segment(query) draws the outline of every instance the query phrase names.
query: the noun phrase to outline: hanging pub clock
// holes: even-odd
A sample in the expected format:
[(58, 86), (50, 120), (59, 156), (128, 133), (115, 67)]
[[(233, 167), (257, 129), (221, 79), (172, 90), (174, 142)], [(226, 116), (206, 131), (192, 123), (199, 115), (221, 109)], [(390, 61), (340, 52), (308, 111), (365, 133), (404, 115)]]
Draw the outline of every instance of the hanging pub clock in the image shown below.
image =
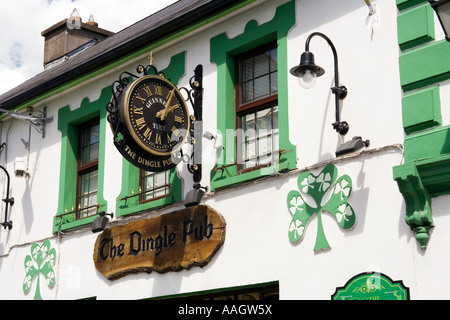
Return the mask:
[[(162, 74), (152, 65), (145, 67), (139, 65), (136, 70), (144, 75), (140, 77), (127, 72), (122, 73), (119, 79), (112, 84), (113, 97), (107, 105), (108, 117), (114, 137), (114, 144), (121, 154), (134, 165), (146, 171), (158, 172), (169, 170), (178, 164), (181, 158), (180, 153), (182, 147), (192, 133), (191, 119), (185, 99), (179, 89)], [(196, 102), (192, 103), (191, 94), (196, 99), (201, 93), (202, 88), (198, 84), (197, 78), (203, 75), (196, 73), (191, 80), (191, 92), (184, 88), (188, 93), (188, 98), (195, 108)], [(160, 75), (148, 75), (149, 69), (153, 69), (154, 73)]]
[(126, 125), (132, 137), (142, 149), (153, 155), (160, 156), (166, 156), (178, 151), (186, 140), (189, 133), (190, 123), (188, 108), (184, 99), (175, 85), (160, 76), (149, 75), (141, 78), (133, 82), (126, 92), (124, 102), (124, 116)]

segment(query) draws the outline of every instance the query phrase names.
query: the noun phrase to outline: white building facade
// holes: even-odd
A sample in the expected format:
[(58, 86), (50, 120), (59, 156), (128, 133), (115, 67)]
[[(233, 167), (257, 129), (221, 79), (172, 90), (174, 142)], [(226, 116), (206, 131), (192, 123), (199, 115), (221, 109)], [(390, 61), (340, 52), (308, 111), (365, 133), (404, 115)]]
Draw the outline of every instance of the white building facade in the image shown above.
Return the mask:
[[(450, 105), (450, 46), (428, 1), (296, 0), (197, 1), (183, 0), (95, 44), (59, 63), (0, 97), (1, 108), (30, 117), (26, 122), (12, 113), (4, 113), (0, 134), (0, 164), (10, 175), (0, 174), (2, 197), (15, 199), (1, 203), (0, 256), (0, 299), (142, 299), (187, 297), (216, 297), (300, 299), (450, 299), (450, 280), (446, 275), (450, 260), (445, 248), (450, 241), (446, 225), (450, 225), (446, 159), (450, 150), (447, 138), (450, 114), (445, 108)], [(108, 119), (107, 105), (112, 99), (114, 82), (125, 72), (137, 75), (136, 66), (151, 64), (176, 86), (190, 89), (190, 80), (199, 64), (203, 70), (203, 118), (195, 124), (213, 138), (188, 139), (182, 149), (187, 161), (195, 144), (201, 144), (201, 190), (206, 191), (197, 206), (185, 208), (186, 196), (194, 186), (193, 174), (184, 161), (168, 172), (151, 173), (141, 170), (122, 157), (113, 142), (117, 137)], [(339, 81), (349, 92), (339, 103), (339, 117), (350, 125), (344, 136), (332, 128), (335, 121), (334, 67), (331, 46), (320, 36), (311, 37), (310, 50), (325, 73), (310, 90), (302, 89), (289, 69), (299, 64), (308, 36), (317, 31), (327, 36), (335, 46), (339, 63)], [(336, 157), (336, 151), (357, 136), (359, 144), (369, 139), (371, 144)], [(104, 231), (92, 233), (91, 225), (100, 212), (112, 213)], [(184, 237), (193, 242), (184, 248), (187, 259), (172, 258)], [(196, 210), (207, 210), (206, 218), (196, 225), (192, 216), (181, 217)], [(132, 259), (145, 255), (149, 258), (145, 267), (135, 265)], [(107, 262), (115, 277), (98, 268), (99, 263)], [(128, 243), (118, 241), (119, 233), (127, 234)], [(186, 102), (190, 114), (194, 113), (191, 102)], [(415, 21), (416, 32), (411, 31), (411, 21)], [(190, 257), (191, 244), (197, 251)], [(176, 232), (173, 224), (184, 226)], [(211, 242), (218, 232), (219, 241)], [(427, 54), (433, 61), (424, 61)]]

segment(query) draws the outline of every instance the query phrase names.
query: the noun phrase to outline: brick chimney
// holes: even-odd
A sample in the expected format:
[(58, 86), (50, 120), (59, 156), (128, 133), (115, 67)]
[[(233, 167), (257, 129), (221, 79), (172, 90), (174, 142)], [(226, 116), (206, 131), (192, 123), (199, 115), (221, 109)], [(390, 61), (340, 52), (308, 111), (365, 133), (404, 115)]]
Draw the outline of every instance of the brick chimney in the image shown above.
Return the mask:
[(80, 52), (84, 49), (114, 34), (114, 33), (98, 27), (98, 23), (94, 19), (92, 14), (91, 14), (87, 23), (83, 23), (77, 9), (74, 9), (69, 18), (61, 21), (40, 33), (45, 38), (44, 47), (44, 67), (48, 68), (56, 64), (62, 63), (74, 55)]

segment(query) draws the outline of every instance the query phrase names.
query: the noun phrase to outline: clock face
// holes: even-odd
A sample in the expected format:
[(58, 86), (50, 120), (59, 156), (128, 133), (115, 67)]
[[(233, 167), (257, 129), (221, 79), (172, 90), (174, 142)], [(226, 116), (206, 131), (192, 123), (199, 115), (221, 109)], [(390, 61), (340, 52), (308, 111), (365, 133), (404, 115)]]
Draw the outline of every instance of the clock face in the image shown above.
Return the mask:
[(184, 99), (178, 89), (169, 81), (160, 76), (145, 76), (135, 81), (127, 91), (124, 103), (125, 122), (134, 140), (146, 151), (152, 154), (160, 156), (169, 155), (181, 148), (189, 133), (190, 123), (188, 110)]

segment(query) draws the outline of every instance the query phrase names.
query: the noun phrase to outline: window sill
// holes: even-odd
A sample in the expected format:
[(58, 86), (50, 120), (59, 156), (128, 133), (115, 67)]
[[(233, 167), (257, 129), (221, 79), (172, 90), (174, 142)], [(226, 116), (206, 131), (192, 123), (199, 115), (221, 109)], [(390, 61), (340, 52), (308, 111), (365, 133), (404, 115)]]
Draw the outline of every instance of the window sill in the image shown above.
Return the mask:
[(120, 201), (120, 198), (117, 203), (117, 212), (116, 216), (124, 216), (138, 213), (147, 210), (160, 208), (165, 206), (170, 205), (181, 200), (181, 196), (178, 192), (179, 195), (177, 196), (169, 194), (168, 196), (161, 197), (161, 198), (150, 201), (139, 203), (138, 198), (140, 197), (134, 197), (136, 198), (133, 202), (132, 198), (125, 201), (125, 200)]
[(283, 172), (291, 170), (296, 169), (296, 163), (291, 163), (286, 159), (282, 159), (279, 163), (272, 165), (268, 165), (264, 167), (261, 167), (255, 170), (244, 172), (236, 170), (236, 165), (232, 165), (216, 166), (211, 172), (211, 190), (215, 190), (228, 187), (247, 182), (257, 179), (277, 174), (279, 172)]
[[(60, 231), (65, 231), (85, 226), (90, 225), (98, 216), (98, 214), (93, 215), (88, 217), (76, 220), (73, 220), (74, 215), (70, 214), (62, 213), (64, 214), (60, 213), (53, 217), (53, 233), (56, 233)], [(107, 206), (105, 201), (105, 203), (100, 203), (98, 207), (98, 211), (106, 211)]]

